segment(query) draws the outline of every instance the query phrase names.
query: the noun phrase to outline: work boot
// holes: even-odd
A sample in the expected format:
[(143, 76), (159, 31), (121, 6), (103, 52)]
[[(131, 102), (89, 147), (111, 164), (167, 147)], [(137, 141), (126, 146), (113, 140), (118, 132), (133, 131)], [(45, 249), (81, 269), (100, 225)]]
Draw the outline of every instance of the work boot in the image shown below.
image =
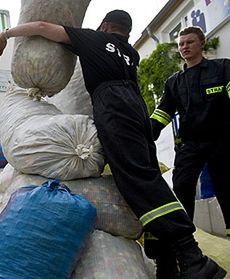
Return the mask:
[(175, 256), (173, 257), (172, 258), (169, 251), (168, 255), (166, 252), (163, 256), (161, 255), (157, 256), (155, 260), (156, 264), (156, 278), (159, 279), (180, 279), (180, 274)]
[(189, 236), (177, 242), (176, 246), (177, 250), (179, 265), (181, 273), (181, 279), (222, 279), (226, 276), (226, 271), (222, 268), (214, 261), (206, 256), (204, 256), (193, 236)]
[(165, 241), (161, 241), (156, 239), (149, 233), (145, 233), (144, 242), (144, 247), (145, 253), (147, 257), (154, 260), (156, 264), (156, 278), (159, 279), (179, 279), (180, 275), (176, 258), (176, 254), (174, 249), (173, 248), (172, 244), (169, 243)]

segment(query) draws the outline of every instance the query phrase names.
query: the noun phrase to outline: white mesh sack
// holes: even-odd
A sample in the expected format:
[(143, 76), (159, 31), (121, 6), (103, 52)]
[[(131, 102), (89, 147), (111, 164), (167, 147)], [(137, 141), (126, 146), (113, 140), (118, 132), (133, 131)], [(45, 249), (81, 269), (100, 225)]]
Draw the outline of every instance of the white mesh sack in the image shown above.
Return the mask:
[(104, 279), (151, 279), (155, 278), (154, 266), (153, 268), (153, 272), (154, 273), (150, 274), (143, 258), (143, 255), (140, 246), (133, 240), (129, 240), (125, 238), (121, 237), (113, 236), (107, 233), (97, 230), (95, 230), (87, 242), (77, 266), (71, 278), (74, 279), (84, 278), (85, 279), (93, 279), (97, 278)]
[[(62, 45), (38, 36), (32, 36), (30, 37), (19, 37), (15, 38), (14, 54), (12, 61), (12, 75), (15, 82), (22, 88), (29, 88), (29, 94), (39, 99), (42, 96), (51, 96), (62, 90), (68, 83), (73, 73), (76, 61), (76, 56), (69, 51)], [(63, 1), (59, 0), (51, 0), (47, 1), (43, 0), (21, 0), (21, 7), (19, 19), (19, 24), (34, 21), (46, 21), (63, 25), (78, 27), (80, 27), (84, 18), (85, 13), (90, 2), (90, 0), (67, 0)]]
[(49, 104), (44, 101), (39, 101), (33, 100), (27, 95), (26, 90), (18, 87), (12, 84), (8, 88), (3, 98), (2, 98), (0, 114), (0, 138), (3, 145), (7, 145), (9, 140), (11, 140), (12, 133), (14, 132), (15, 128), (17, 128), (29, 118), (45, 115), (53, 116), (63, 113), (53, 105)]
[[(83, 196), (93, 204), (97, 210), (97, 218), (95, 228), (119, 236), (123, 236), (130, 239), (138, 239), (142, 233), (142, 225), (141, 223), (123, 198), (117, 188), (112, 176), (104, 176), (99, 178), (92, 178), (62, 181), (66, 185), (70, 188), (72, 192)], [(37, 175), (24, 174), (16, 170), (8, 163), (0, 175), (0, 211), (3, 209), (9, 200), (11, 194), (19, 188), (28, 185), (40, 185), (47, 180), (47, 178)]]
[(90, 96), (88, 92), (85, 87), (84, 79), (83, 78), (81, 66), (79, 61), (77, 61), (74, 72), (67, 86), (59, 93), (51, 97), (46, 97), (47, 102), (53, 104), (65, 114), (81, 114), (93, 116), (93, 107), (92, 105)]
[(104, 159), (101, 145), (97, 136), (97, 131), (92, 119), (88, 116), (84, 115), (66, 115), (62, 114), (52, 105), (45, 102), (35, 101), (30, 98), (24, 90), (13, 87), (7, 93), (4, 99), (2, 109), (0, 113), (0, 130), (1, 142), (4, 154), (8, 162), (16, 169), (24, 173), (33, 174), (38, 174), (50, 178), (57, 178), (65, 180), (88, 177), (98, 177), (104, 169)]

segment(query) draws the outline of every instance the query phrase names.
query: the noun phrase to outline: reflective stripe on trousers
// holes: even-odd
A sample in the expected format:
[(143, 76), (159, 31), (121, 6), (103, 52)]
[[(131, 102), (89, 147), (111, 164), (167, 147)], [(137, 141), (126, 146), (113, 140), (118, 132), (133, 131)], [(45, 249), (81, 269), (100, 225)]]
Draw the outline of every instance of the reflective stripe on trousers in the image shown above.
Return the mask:
[(184, 210), (183, 206), (178, 202), (176, 201), (164, 205), (157, 208), (148, 212), (142, 216), (140, 218), (141, 223), (142, 221), (143, 226), (144, 226), (155, 219), (167, 214), (173, 212), (177, 210)]

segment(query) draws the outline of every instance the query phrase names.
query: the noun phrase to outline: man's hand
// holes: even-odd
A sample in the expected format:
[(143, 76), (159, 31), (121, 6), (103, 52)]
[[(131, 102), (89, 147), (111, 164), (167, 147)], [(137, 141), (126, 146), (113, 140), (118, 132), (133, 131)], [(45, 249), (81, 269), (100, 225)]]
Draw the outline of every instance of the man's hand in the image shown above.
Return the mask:
[(0, 56), (1, 56), (7, 44), (7, 41), (3, 32), (1, 32), (0, 35)]

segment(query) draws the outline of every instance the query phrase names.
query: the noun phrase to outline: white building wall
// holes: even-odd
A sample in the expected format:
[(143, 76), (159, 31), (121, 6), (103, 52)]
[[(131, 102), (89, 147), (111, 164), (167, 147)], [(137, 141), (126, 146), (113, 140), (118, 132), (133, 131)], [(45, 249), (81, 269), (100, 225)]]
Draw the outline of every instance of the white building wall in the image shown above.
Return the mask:
[(180, 22), (181, 24), (181, 28), (187, 27), (186, 26), (186, 20), (185, 18), (194, 5), (194, 4), (193, 0), (187, 0), (182, 3), (178, 9), (173, 12), (161, 26), (158, 31), (161, 35), (159, 35), (161, 38), (161, 42), (171, 42), (169, 34)]
[(216, 54), (218, 58), (229, 58), (230, 60), (230, 52), (229, 48), (230, 40), (230, 20), (228, 20), (228, 22), (224, 24), (225, 25), (220, 28), (222, 29), (217, 30), (212, 37), (219, 37), (220, 44), (217, 50), (217, 54)]
[(146, 41), (138, 50), (138, 52), (140, 56), (140, 60), (148, 57), (155, 48), (156, 50), (156, 43), (153, 39), (149, 37)]

